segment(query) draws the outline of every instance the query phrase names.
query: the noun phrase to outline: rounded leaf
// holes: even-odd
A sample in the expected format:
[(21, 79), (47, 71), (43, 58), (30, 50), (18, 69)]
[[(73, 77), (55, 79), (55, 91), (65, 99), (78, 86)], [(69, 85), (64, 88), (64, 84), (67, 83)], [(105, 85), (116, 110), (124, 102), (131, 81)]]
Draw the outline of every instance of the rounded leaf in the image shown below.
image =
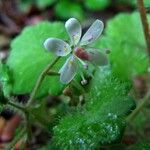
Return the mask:
[[(15, 39), (13, 41), (11, 45), (11, 51), (9, 56), (7, 60), (7, 64), (10, 69), (12, 73), (13, 85), (13, 94), (24, 94), (31, 93), (31, 92), (44, 68), (55, 59), (55, 55), (51, 53), (47, 53), (43, 45), (44, 41), (49, 37), (54, 37), (63, 39), (67, 39), (67, 35), (64, 26), (64, 24), (56, 22), (55, 23), (43, 22), (36, 25), (30, 27), (26, 27), (20, 35)], [(38, 92), (38, 97), (47, 96), (48, 92), (53, 95), (57, 95), (58, 94), (63, 90), (64, 86), (60, 83), (59, 78), (59, 76), (47, 76), (42, 83)], [(61, 58), (53, 68), (52, 67), (53, 71), (58, 71), (63, 64), (65, 60), (64, 58)]]

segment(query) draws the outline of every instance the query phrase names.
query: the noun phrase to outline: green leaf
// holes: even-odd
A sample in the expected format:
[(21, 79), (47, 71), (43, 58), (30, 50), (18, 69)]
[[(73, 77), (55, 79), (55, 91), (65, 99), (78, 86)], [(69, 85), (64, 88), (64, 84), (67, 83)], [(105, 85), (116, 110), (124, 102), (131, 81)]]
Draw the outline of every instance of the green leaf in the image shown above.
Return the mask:
[(87, 95), (85, 107), (80, 111), (77, 111), (76, 113), (68, 115), (60, 120), (59, 124), (54, 128), (54, 142), (57, 148), (60, 149), (63, 147), (65, 149), (73, 149), (71, 150), (78, 149), (98, 149), (102, 145), (120, 142), (124, 130), (125, 124), (125, 117), (132, 111), (135, 106), (135, 104), (132, 97), (128, 96), (129, 87), (128, 83), (122, 83), (106, 71), (97, 71), (94, 77), (90, 86), (90, 93)]
[(2, 90), (0, 88), (0, 113), (3, 105), (3, 104), (7, 104), (7, 100), (4, 96), (4, 94)]
[(105, 9), (110, 5), (111, 1), (109, 0), (85, 0), (85, 2), (84, 2), (86, 7), (91, 10), (104, 10)]
[(0, 114), (3, 110), (3, 104), (7, 104), (5, 103), (7, 102), (4, 96), (2, 91), (1, 90), (0, 88)]
[(2, 90), (5, 98), (6, 97), (10, 97), (10, 96), (12, 92), (12, 82), (11, 73), (7, 65), (2, 63), (0, 63), (0, 82), (2, 85)]
[(36, 0), (36, 3), (39, 8), (44, 8), (52, 5), (56, 0)]
[(106, 115), (109, 113), (111, 113), (120, 117), (124, 117), (130, 113), (133, 109), (135, 105), (135, 101), (134, 103), (132, 96), (128, 96), (129, 90), (130, 92), (131, 87), (130, 83), (126, 82), (122, 82), (106, 69), (97, 71), (91, 83), (90, 88), (90, 92), (88, 96), (89, 102), (88, 100), (86, 105), (88, 110), (96, 110), (100, 109), (101, 116), (102, 115)]
[(25, 12), (28, 11), (29, 8), (33, 5), (33, 1), (29, 0), (20, 0), (19, 3), (19, 9), (20, 7), (21, 11)]
[(67, 19), (71, 17), (78, 18), (76, 19), (83, 20), (84, 18), (84, 12), (80, 4), (70, 1), (66, 0), (62, 0), (64, 1), (61, 1), (58, 3), (57, 4), (55, 7), (55, 11), (56, 15), (57, 16), (63, 19)]
[(140, 75), (147, 71), (148, 65), (148, 57), (146, 51), (146, 45), (144, 36), (141, 23), (139, 14), (137, 13), (130, 14), (128, 13), (123, 13), (118, 15), (112, 19), (108, 21), (105, 31), (105, 35), (94, 44), (93, 46), (101, 49), (102, 48), (107, 48), (111, 50), (111, 52), (109, 55), (110, 62), (112, 66), (113, 73), (123, 80), (132, 80), (133, 76)]
[[(54, 142), (58, 149), (61, 149), (61, 147), (64, 147), (64, 149), (73, 149), (71, 150), (80, 149), (88, 149), (86, 150), (94, 149), (98, 149), (99, 144), (102, 144), (100, 145), (111, 143), (119, 139), (121, 134), (124, 127), (124, 122), (120, 119), (112, 119), (107, 116), (107, 118), (98, 119), (94, 116), (95, 114), (90, 113), (84, 114), (86, 113), (79, 113), (77, 114), (76, 114), (65, 117), (61, 120), (59, 125), (54, 128)], [(91, 119), (88, 117), (92, 117)]]
[[(48, 52), (44, 49), (43, 42), (49, 37), (55, 37), (60, 38), (64, 40), (68, 39), (67, 38), (66, 32), (63, 24), (58, 22), (52, 23), (46, 22), (42, 22), (37, 25), (26, 27), (20, 35), (15, 39), (13, 41), (11, 45), (11, 51), (9, 56), (7, 60), (7, 64), (12, 72), (13, 84), (13, 93), (16, 94), (20, 94), (31, 93), (32, 90), (36, 83), (39, 76), (46, 66), (54, 60), (56, 56), (49, 52)], [(60, 83), (59, 78), (58, 76), (47, 76), (40, 87), (40, 88), (38, 92), (38, 97), (45, 96), (49, 93), (49, 94), (53, 95), (57, 95), (63, 90), (64, 86)], [(65, 58), (61, 58), (57, 64), (51, 69), (54, 71), (58, 71), (62, 66), (64, 62)]]

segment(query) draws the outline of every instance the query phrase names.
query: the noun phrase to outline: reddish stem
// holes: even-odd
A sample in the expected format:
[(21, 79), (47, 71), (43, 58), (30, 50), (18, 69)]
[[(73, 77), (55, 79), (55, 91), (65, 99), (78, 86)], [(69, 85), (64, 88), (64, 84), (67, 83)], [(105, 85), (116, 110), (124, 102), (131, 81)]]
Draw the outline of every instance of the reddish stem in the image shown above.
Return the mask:
[(144, 33), (147, 46), (148, 52), (149, 57), (150, 55), (150, 36), (149, 27), (148, 20), (146, 15), (146, 11), (144, 5), (144, 1), (142, 0), (137, 0), (137, 3), (140, 14), (141, 19)]

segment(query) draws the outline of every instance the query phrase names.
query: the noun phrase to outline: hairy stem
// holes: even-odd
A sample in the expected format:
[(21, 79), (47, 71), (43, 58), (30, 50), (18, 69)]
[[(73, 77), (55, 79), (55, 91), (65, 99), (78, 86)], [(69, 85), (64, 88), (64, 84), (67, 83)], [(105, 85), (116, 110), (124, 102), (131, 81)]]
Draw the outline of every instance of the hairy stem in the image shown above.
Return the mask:
[(50, 65), (49, 63), (47, 67), (46, 65), (46, 67), (43, 71), (39, 77), (33, 90), (28, 101), (27, 106), (27, 107), (31, 104), (33, 103), (34, 99), (41, 84), (45, 77), (49, 71), (56, 63), (60, 58), (61, 57), (57, 57)]
[(24, 107), (18, 104), (11, 101), (8, 101), (7, 104), (8, 105), (18, 109), (22, 112), (24, 113), (26, 111)]
[(26, 122), (25, 120), (26, 124), (26, 129), (28, 137), (28, 140), (32, 139), (31, 138), (32, 133), (31, 126), (29, 118), (29, 114), (28, 109), (27, 109), (24, 107), (18, 104), (13, 102), (13, 98), (11, 101), (10, 99), (7, 103), (8, 106), (15, 108), (21, 111), (24, 115)]
[(144, 32), (146, 42), (148, 51), (148, 55), (150, 56), (150, 34), (148, 20), (146, 15), (146, 11), (144, 5), (144, 1), (142, 0), (137, 0), (137, 3), (140, 14), (141, 19)]
[(149, 103), (150, 97), (150, 92), (149, 90), (145, 97), (141, 100), (141, 102), (136, 108), (126, 119), (127, 122), (129, 122), (134, 119), (143, 108)]

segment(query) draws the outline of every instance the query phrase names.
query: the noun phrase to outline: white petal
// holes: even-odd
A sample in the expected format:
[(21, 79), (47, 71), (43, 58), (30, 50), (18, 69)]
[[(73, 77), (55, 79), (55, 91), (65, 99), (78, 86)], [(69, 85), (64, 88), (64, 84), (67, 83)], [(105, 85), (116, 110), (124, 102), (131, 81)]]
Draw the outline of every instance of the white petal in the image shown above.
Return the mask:
[(67, 43), (60, 39), (54, 38), (48, 38), (46, 41), (45, 39), (44, 46), (48, 51), (55, 53), (57, 56), (64, 56), (68, 55), (71, 51), (71, 47)]
[(73, 56), (69, 57), (63, 66), (60, 70), (59, 72), (60, 74), (60, 80), (63, 84), (67, 84), (73, 79), (76, 74), (77, 70), (76, 58), (72, 55)]
[(101, 50), (90, 48), (86, 49), (86, 51), (87, 51), (90, 58), (90, 62), (97, 65), (102, 66), (107, 65), (108, 64), (108, 60), (107, 55), (101, 52), (99, 51)]
[(104, 26), (103, 22), (97, 19), (90, 27), (84, 35), (81, 40), (80, 45), (86, 45), (91, 43), (97, 39), (101, 34), (103, 30)]
[(81, 37), (81, 35), (82, 31), (81, 26), (78, 20), (74, 18), (70, 18), (65, 24), (66, 29), (69, 35), (71, 40), (71, 44), (73, 45), (77, 45)]

